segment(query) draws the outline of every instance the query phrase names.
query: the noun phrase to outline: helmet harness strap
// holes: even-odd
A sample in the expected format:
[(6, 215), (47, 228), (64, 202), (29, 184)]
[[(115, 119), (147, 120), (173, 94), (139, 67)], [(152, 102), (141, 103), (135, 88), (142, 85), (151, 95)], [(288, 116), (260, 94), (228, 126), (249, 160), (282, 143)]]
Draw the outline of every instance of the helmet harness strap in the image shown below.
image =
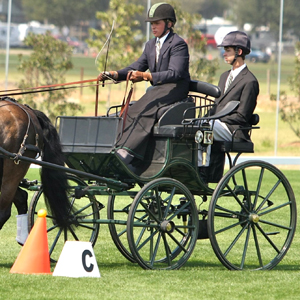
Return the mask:
[(239, 52), (239, 48), (237, 47), (235, 47), (235, 56), (233, 60), (230, 64), (233, 65), (238, 57), (241, 56), (237, 53)]
[(165, 26), (164, 30), (162, 34), (159, 38), (161, 38), (165, 35), (168, 30), (172, 31), (170, 30), (172, 30), (171, 26), (169, 29), (168, 24), (170, 22), (172, 22), (168, 19), (164, 20), (165, 22)]

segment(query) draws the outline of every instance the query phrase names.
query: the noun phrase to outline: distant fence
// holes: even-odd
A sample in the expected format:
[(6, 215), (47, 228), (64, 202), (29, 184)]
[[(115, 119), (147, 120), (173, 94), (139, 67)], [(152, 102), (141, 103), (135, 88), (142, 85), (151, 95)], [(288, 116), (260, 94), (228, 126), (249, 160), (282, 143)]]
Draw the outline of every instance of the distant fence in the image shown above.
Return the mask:
[[(243, 156), (243, 155), (239, 157), (238, 162), (239, 163), (246, 161), (253, 160), (259, 160), (264, 161), (277, 166), (299, 166), (300, 168), (300, 157), (287, 157), (267, 156)], [(228, 164), (227, 158), (226, 160), (226, 164)]]

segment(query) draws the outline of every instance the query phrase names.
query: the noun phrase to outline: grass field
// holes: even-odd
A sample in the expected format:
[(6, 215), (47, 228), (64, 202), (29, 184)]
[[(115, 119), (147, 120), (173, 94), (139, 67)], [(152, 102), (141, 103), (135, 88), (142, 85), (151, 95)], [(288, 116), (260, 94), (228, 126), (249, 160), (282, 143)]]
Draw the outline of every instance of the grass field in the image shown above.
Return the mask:
[[(248, 66), (258, 79), (260, 86), (260, 95), (267, 95), (268, 93), (275, 94), (277, 93), (277, 77), (278, 65), (276, 60), (274, 57), (267, 63), (252, 63), (247, 61)], [(74, 68), (67, 73), (67, 82), (78, 81), (83, 73), (84, 79), (92, 79), (97, 77), (98, 71), (95, 65), (95, 61), (94, 57), (89, 57), (81, 55), (74, 55), (73, 60)], [(287, 79), (291, 76), (294, 69), (294, 55), (288, 55), (282, 54), (281, 73), (281, 90), (285, 90), (289, 95), (290, 91)], [(10, 51), (9, 64), (9, 72), (8, 80), (10, 84), (16, 84), (21, 79), (23, 75), (18, 73), (17, 68), (19, 64), (18, 54), (23, 53), (28, 53), (28, 51), (14, 49)], [(212, 50), (206, 54), (213, 58), (219, 58), (219, 68), (215, 77), (214, 84), (218, 84), (218, 79), (221, 73), (228, 69), (228, 65), (221, 59), (218, 50)], [(0, 65), (5, 71), (5, 66), (6, 58), (4, 49), (0, 49)], [(5, 80), (5, 72), (0, 74), (0, 81)], [(89, 94), (88, 88), (83, 92)], [(108, 69), (109, 67), (109, 60), (108, 62)], [(144, 85), (140, 88), (143, 89)]]
[[(268, 63), (248, 63), (249, 68), (257, 77), (260, 84), (260, 93), (257, 106), (256, 111), (260, 116), (260, 121), (259, 126), (262, 128), (253, 132), (252, 138), (255, 144), (255, 155), (263, 156), (274, 155), (275, 151), (275, 141), (277, 137), (277, 143), (276, 156), (297, 156), (299, 153), (299, 139), (290, 128), (288, 124), (283, 122), (279, 119), (277, 136), (275, 136), (276, 118), (276, 102), (270, 100), (270, 94), (277, 95), (277, 64), (274, 58)], [(82, 79), (92, 79), (96, 78), (98, 74), (93, 57), (87, 57), (78, 55), (73, 57), (74, 68), (66, 74), (66, 82), (78, 81)], [(125, 83), (115, 85), (107, 85), (99, 87), (99, 96), (98, 115), (104, 114), (110, 105), (114, 105), (121, 104), (124, 96), (125, 88)], [(95, 88), (85, 87), (82, 90), (78, 88), (70, 95), (70, 100), (79, 102), (84, 108), (84, 115), (90, 116), (95, 114)], [(294, 68), (294, 59), (293, 55), (282, 55), (281, 80), (280, 91), (286, 91), (289, 96), (293, 96), (288, 83), (288, 77), (292, 75)], [(17, 71), (18, 61), (17, 54), (22, 51), (17, 49), (12, 51), (9, 62), (9, 73), (8, 79), (9, 87), (15, 87), (23, 75)], [(144, 83), (135, 84), (133, 99), (138, 99), (144, 92), (147, 85)], [(219, 68), (216, 75), (214, 84), (216, 84), (221, 73), (229, 68), (220, 58)], [(2, 49), (0, 53), (0, 66), (4, 71), (5, 67), (5, 55)], [(0, 80), (4, 88), (5, 76), (5, 71), (0, 74)], [(215, 50), (212, 53), (212, 57), (219, 57), (219, 52)]]
[[(300, 299), (299, 287), (300, 271), (300, 259), (298, 250), (300, 246), (299, 229), (298, 225), (293, 243), (288, 253), (280, 264), (273, 271), (255, 272), (230, 272), (219, 262), (212, 249), (209, 240), (200, 240), (188, 262), (178, 271), (146, 271), (126, 260), (117, 250), (111, 239), (107, 225), (101, 225), (99, 237), (94, 249), (102, 278), (77, 278), (53, 277), (49, 275), (32, 275), (10, 274), (9, 272), (21, 248), (15, 241), (16, 233), (16, 212), (13, 208), (12, 216), (0, 232), (0, 299), (79, 299), (153, 299), (157, 300), (180, 299), (242, 299), (254, 297), (259, 297), (263, 299)], [(261, 95), (259, 99), (257, 110), (261, 117), (260, 130), (253, 133), (253, 139), (256, 146), (256, 155), (272, 155), (274, 146), (275, 108), (275, 103), (270, 102), (267, 93), (267, 70), (270, 69), (271, 78), (270, 87), (271, 93), (276, 93), (277, 69), (275, 62), (271, 62), (267, 64), (249, 64), (250, 69), (258, 76), (261, 87)], [(299, 155), (299, 146), (295, 143), (297, 139), (285, 123), (279, 122), (279, 142), (278, 156)], [(75, 68), (67, 75), (67, 82), (80, 80), (80, 70), (84, 67), (84, 79), (96, 78), (98, 73), (94, 66), (93, 58), (79, 57), (74, 57)], [(110, 100), (110, 104), (121, 103), (124, 93), (124, 85), (101, 87), (100, 92), (101, 101), (100, 105), (102, 113), (106, 110), (109, 95), (108, 91), (112, 88)], [(81, 102), (86, 107), (85, 114), (92, 115), (94, 111), (94, 91), (85, 87), (82, 96), (78, 92), (71, 96)], [(284, 56), (283, 63), (282, 89), (289, 90), (287, 83), (287, 78), (293, 71), (293, 58)], [(299, 170), (285, 170), (284, 173), (290, 181), (297, 199), (300, 195), (299, 176)], [(12, 86), (23, 76), (16, 71), (17, 57), (12, 55), (10, 61), (9, 83)], [(27, 176), (30, 180), (40, 178), (36, 169), (31, 169)], [(144, 87), (141, 83), (135, 93), (136, 99), (143, 92)], [(0, 53), (0, 66), (4, 69), (5, 56)], [(217, 77), (227, 66), (221, 62)], [(0, 75), (0, 81), (4, 83), (4, 71)], [(101, 216), (106, 218), (105, 209)], [(51, 264), (52, 272), (56, 264)]]
[[(176, 271), (145, 271), (136, 264), (130, 263), (120, 254), (111, 240), (107, 225), (101, 225), (100, 233), (94, 249), (100, 272), (102, 278), (80, 278), (54, 277), (50, 275), (34, 275), (10, 274), (9, 272), (20, 250), (20, 246), (15, 242), (16, 230), (15, 209), (10, 220), (0, 232), (0, 245), (1, 249), (0, 264), (0, 299), (10, 299), (14, 300), (25, 299), (83, 299), (153, 299), (157, 300), (180, 299), (244, 299), (258, 297), (265, 300), (272, 299), (299, 299), (300, 261), (299, 253), (300, 241), (298, 226), (294, 240), (289, 251), (280, 264), (273, 271), (228, 271), (217, 259), (208, 240), (199, 240), (191, 257), (181, 269)], [(283, 171), (294, 188), (295, 195), (299, 195), (300, 189), (298, 182), (298, 171)], [(37, 169), (31, 169), (27, 176), (30, 180), (38, 178)], [(51, 264), (51, 270), (54, 270), (55, 264)], [(105, 218), (104, 211), (101, 218)]]

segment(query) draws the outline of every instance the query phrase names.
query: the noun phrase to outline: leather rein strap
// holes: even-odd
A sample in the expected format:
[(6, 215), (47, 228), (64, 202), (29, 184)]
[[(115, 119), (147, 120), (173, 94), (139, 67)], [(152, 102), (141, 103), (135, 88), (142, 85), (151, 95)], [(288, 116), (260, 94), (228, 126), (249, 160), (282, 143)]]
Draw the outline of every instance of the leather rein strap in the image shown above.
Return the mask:
[[(33, 88), (20, 89), (4, 90), (0, 91), (0, 97), (18, 95), (34, 93), (38, 93), (42, 92), (59, 90), (64, 89), (77, 88), (78, 86), (65, 87), (65, 86), (85, 83), (92, 82), (96, 82), (99, 80), (97, 79), (91, 79), (87, 80), (79, 81), (74, 82), (59, 84), (48, 85), (35, 87)], [(18, 91), (23, 91), (21, 92), (16, 92)], [(59, 87), (60, 88), (55, 88), (55, 87)], [(90, 86), (92, 85), (88, 85), (86, 86)], [(6, 93), (9, 92), (11, 93)]]
[(127, 114), (128, 109), (129, 105), (133, 92), (133, 84), (132, 82), (131, 87), (128, 93), (127, 98), (126, 97), (129, 82), (132, 72), (131, 70), (130, 72), (128, 72), (126, 80), (126, 87), (124, 96), (121, 109), (119, 116), (122, 117), (123, 115), (123, 128), (124, 130), (124, 125), (126, 120)]
[[(87, 87), (96, 86), (96, 97), (95, 114), (96, 117), (98, 113), (98, 107), (99, 85), (99, 78), (95, 79), (92, 79), (80, 81), (66, 83), (41, 86), (36, 87), (32, 88), (21, 89), (1, 90), (0, 93), (0, 97), (7, 97), (17, 95), (46, 92), (51, 91), (81, 87)], [(129, 92), (126, 99), (127, 90), (130, 78), (132, 71), (128, 72), (126, 82), (126, 88), (121, 110), (120, 117), (124, 114), (123, 120), (123, 124), (125, 123), (127, 114), (128, 107), (132, 96), (133, 90), (133, 82)], [(75, 86), (73, 85), (77, 84), (88, 83), (91, 82), (96, 82), (96, 85)], [(72, 84), (73, 86), (67, 86)]]

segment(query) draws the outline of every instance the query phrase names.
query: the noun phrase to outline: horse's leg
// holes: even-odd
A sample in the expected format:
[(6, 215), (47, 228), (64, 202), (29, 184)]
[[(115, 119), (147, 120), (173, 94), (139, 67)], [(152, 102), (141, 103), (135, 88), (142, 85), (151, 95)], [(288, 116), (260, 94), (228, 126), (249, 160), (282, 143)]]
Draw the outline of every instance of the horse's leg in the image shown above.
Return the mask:
[[(20, 188), (18, 187), (13, 201), (17, 209), (19, 215), (24, 214), (26, 214), (28, 210), (28, 205), (27, 201), (28, 197), (28, 193)], [(0, 189), (2, 184), (3, 168), (3, 159), (0, 159)]]
[(2, 228), (6, 221), (10, 218), (11, 214), (11, 210), (12, 204), (15, 200), (18, 211), (22, 212), (26, 209), (26, 214), (27, 210), (27, 202), (25, 207), (24, 201), (28, 199), (24, 199), (24, 194), (18, 187), (21, 180), (26, 175), (29, 165), (20, 163), (19, 165), (14, 164), (13, 160), (5, 159), (3, 163), (3, 172), (1, 188), (0, 203), (0, 229)]
[(13, 202), (15, 205), (17, 209), (19, 215), (24, 214), (26, 214), (28, 210), (28, 205), (27, 201), (28, 197), (28, 193), (24, 190), (19, 187), (18, 186)]
[(16, 240), (20, 245), (24, 245), (25, 242), (28, 236), (28, 217), (27, 213), (28, 209), (27, 198), (28, 200), (28, 193), (20, 188), (19, 186), (18, 188), (13, 201), (16, 207), (18, 212), (17, 219), (17, 235)]

